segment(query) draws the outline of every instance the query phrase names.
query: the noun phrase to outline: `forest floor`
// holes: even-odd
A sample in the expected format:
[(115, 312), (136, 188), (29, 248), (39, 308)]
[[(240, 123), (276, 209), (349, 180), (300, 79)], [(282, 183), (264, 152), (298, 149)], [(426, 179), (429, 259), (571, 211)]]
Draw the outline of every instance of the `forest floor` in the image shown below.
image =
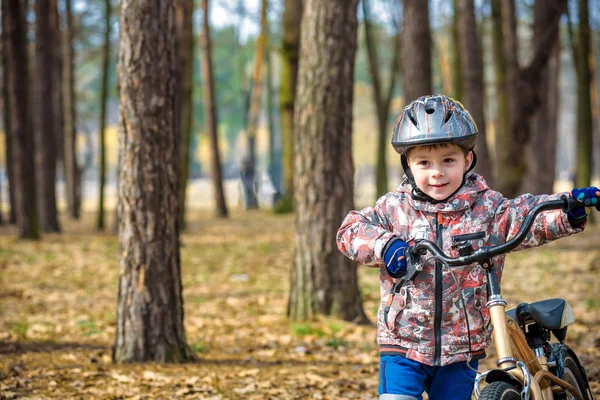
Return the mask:
[[(93, 215), (85, 215), (82, 222), (62, 221), (64, 233), (45, 236), (41, 242), (15, 241), (13, 228), (0, 226), (0, 399), (377, 399), (378, 357), (375, 326), (359, 326), (332, 318), (322, 318), (309, 323), (293, 323), (286, 318), (290, 267), (293, 250), (293, 215), (279, 216), (263, 211), (235, 212), (229, 220), (219, 220), (204, 212), (192, 213), (187, 231), (182, 236), (182, 273), (187, 341), (198, 357), (196, 362), (185, 364), (155, 364), (113, 365), (110, 352), (114, 342), (118, 271), (118, 237), (105, 233), (93, 233)], [(586, 366), (596, 398), (600, 395), (600, 227), (594, 226), (581, 235), (567, 238), (543, 247), (509, 255), (503, 279), (503, 293), (511, 308), (521, 301), (533, 301), (551, 297), (564, 297), (570, 302), (578, 321), (569, 328), (568, 340)], [(376, 269), (360, 267), (360, 284), (366, 313), (374, 322), (379, 300), (378, 273)], [(496, 361), (491, 351), (479, 370), (492, 367)]]

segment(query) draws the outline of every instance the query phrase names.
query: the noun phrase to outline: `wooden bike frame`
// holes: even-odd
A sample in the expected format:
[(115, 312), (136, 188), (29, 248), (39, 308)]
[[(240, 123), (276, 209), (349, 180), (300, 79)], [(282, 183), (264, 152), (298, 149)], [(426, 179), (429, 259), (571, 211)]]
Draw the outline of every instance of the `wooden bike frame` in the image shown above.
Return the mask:
[[(506, 316), (506, 301), (501, 297), (499, 285), (493, 263), (482, 263), (487, 272), (490, 295), (487, 305), (493, 327), (493, 337), (498, 359), (497, 364), (498, 368), (505, 371), (517, 379), (526, 390), (525, 396), (534, 400), (553, 400), (553, 391), (566, 390), (578, 400), (584, 400), (573, 386), (549, 372), (548, 359), (543, 355), (536, 355), (529, 346), (525, 336), (516, 322)], [(486, 371), (482, 375), (486, 375), (492, 371)]]

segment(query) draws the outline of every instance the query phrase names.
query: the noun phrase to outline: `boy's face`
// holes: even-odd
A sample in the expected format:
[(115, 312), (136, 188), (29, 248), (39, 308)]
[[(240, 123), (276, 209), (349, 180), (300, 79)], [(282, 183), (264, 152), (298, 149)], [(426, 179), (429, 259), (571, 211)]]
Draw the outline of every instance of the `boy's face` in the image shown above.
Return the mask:
[(419, 189), (431, 197), (436, 200), (444, 200), (458, 189), (462, 182), (463, 176), (470, 166), (473, 160), (472, 151), (465, 156), (464, 151), (457, 145), (451, 144), (443, 147), (428, 147), (420, 146), (410, 149), (407, 155), (408, 164), (413, 174), (415, 182)]

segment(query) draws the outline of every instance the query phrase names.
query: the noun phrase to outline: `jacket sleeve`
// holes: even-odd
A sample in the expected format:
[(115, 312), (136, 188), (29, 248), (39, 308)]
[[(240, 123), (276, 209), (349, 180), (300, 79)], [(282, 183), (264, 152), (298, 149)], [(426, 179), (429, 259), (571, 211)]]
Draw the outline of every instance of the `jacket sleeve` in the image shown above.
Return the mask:
[(379, 267), (383, 262), (383, 250), (388, 241), (395, 236), (392, 232), (393, 228), (388, 220), (385, 204), (386, 195), (377, 202), (376, 207), (369, 207), (359, 211), (353, 210), (347, 215), (337, 233), (336, 237), (338, 249), (345, 255), (352, 260), (360, 262), (368, 266)]
[[(517, 234), (529, 211), (537, 205), (545, 201), (558, 199), (564, 195), (569, 193), (561, 193), (550, 195), (537, 195), (525, 194), (512, 200), (507, 199), (496, 193), (499, 198), (498, 204), (496, 204), (496, 210), (493, 226), (494, 234), (499, 236), (498, 238), (500, 242), (505, 242), (510, 240)], [(567, 213), (562, 210), (549, 210), (539, 214), (532, 225), (530, 231), (521, 244), (516, 248), (513, 251), (539, 246), (562, 237), (583, 231), (585, 224), (577, 228), (572, 227), (568, 220)]]

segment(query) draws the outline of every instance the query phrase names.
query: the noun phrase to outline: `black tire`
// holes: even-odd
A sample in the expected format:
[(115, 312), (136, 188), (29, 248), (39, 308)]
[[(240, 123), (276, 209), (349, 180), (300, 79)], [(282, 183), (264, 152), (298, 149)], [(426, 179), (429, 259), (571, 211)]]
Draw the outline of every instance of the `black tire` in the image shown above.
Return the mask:
[[(585, 378), (577, 363), (570, 354), (567, 354), (564, 359), (564, 366), (565, 364), (564, 373), (564, 380), (574, 386), (585, 400), (590, 400), (586, 389), (588, 385)], [(565, 399), (567, 400), (575, 398), (571, 394), (566, 392), (556, 393), (553, 399), (561, 400)]]
[(489, 383), (482, 391), (479, 400), (521, 400), (520, 390), (519, 390), (509, 383), (501, 381)]

